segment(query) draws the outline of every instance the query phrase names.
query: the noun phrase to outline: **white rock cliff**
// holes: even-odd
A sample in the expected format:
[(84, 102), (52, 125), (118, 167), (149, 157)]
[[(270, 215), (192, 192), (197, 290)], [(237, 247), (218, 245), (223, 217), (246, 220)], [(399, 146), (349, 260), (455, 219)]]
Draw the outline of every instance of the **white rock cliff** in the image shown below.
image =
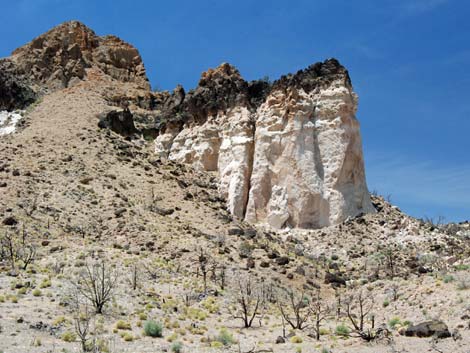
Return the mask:
[(156, 140), (156, 151), (161, 157), (182, 163), (188, 163), (201, 170), (217, 172), (220, 179), (220, 191), (227, 200), (227, 206), (234, 216), (254, 223), (263, 222), (275, 228), (291, 227), (308, 228), (318, 228), (338, 223), (351, 216), (374, 211), (369, 195), (366, 183), (359, 124), (355, 116), (358, 98), (352, 89), (347, 71), (334, 58), (314, 65), (294, 75), (285, 76), (271, 85), (259, 82), (245, 83), (236, 69), (227, 64), (203, 74), (199, 87), (193, 92), (189, 92), (170, 113), (180, 117), (177, 123), (168, 123)]

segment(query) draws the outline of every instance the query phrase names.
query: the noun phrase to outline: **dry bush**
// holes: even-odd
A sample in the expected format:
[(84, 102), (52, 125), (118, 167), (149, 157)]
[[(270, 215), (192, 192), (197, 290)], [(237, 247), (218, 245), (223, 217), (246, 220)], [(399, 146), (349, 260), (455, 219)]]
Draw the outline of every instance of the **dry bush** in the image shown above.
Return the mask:
[(105, 263), (105, 259), (99, 262), (91, 265), (87, 263), (84, 268), (75, 284), (77, 291), (83, 296), (91, 302), (94, 307), (97, 314), (101, 314), (103, 310), (104, 305), (109, 302), (112, 298), (113, 291), (117, 283), (118, 278), (118, 274), (116, 270), (112, 269), (110, 265)]
[(232, 300), (232, 303), (235, 308), (232, 312), (232, 316), (237, 319), (241, 319), (245, 328), (251, 327), (255, 318), (261, 316), (263, 312), (265, 298), (264, 283), (254, 282), (250, 275), (243, 276), (238, 274), (234, 280), (235, 284), (233, 289), (234, 293)]

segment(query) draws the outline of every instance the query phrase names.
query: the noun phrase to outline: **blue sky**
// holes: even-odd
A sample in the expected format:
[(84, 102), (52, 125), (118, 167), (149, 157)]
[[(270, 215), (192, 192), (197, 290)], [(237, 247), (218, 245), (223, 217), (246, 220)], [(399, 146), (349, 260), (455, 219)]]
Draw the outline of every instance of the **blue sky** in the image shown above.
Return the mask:
[(222, 62), (233, 63), (247, 80), (268, 76), (273, 79), (287, 72), (292, 72), (329, 57), (337, 57), (349, 70), (354, 86), (360, 97), (358, 116), (361, 123), (369, 189), (391, 197), (393, 202), (410, 214), (419, 217), (445, 216), (448, 221), (470, 220), (470, 57), (470, 2), (463, 0), (292, 0), (288, 1), (242, 0), (158, 1), (130, 0), (22, 0), (10, 1), (2, 0), (0, 43), (0, 56), (7, 56), (14, 49), (61, 22), (72, 19), (79, 19), (100, 34), (114, 34), (133, 44), (140, 50), (153, 86), (162, 89), (171, 89), (179, 82), (188, 89), (196, 85), (201, 72)]

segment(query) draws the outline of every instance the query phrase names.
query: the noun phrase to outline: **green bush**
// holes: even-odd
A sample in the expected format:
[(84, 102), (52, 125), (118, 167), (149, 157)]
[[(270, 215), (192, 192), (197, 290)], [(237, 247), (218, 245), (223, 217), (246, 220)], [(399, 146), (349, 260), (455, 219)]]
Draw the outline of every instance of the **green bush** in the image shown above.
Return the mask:
[(220, 330), (216, 340), (221, 343), (225, 346), (229, 346), (233, 344), (235, 342), (233, 337), (231, 333), (225, 328), (220, 329)]
[(444, 283), (449, 283), (454, 281), (456, 279), (451, 275), (445, 275), (443, 278)]
[(350, 332), (349, 328), (346, 325), (342, 324), (341, 324), (336, 327), (335, 332), (336, 335), (344, 337), (348, 337)]
[(162, 323), (158, 323), (152, 320), (147, 320), (144, 325), (144, 329), (145, 335), (152, 337), (162, 337), (163, 329)]
[(183, 346), (181, 342), (174, 342), (171, 346), (171, 351), (175, 353), (181, 353), (183, 348)]
[(395, 317), (391, 319), (390, 319), (388, 323), (388, 324), (391, 329), (395, 329), (396, 326), (400, 324), (401, 324), (401, 322), (400, 318), (396, 317)]

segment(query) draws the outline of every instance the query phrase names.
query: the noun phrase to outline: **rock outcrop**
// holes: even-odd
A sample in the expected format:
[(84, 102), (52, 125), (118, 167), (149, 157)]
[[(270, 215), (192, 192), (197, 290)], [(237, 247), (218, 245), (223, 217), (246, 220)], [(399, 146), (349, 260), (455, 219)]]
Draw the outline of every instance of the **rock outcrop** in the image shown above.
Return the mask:
[(126, 136), (130, 136), (137, 133), (138, 131), (135, 126), (134, 121), (133, 115), (128, 109), (120, 111), (116, 110), (111, 111), (101, 114), (99, 119), (98, 126), (104, 129), (109, 129), (121, 135)]
[(61, 24), (22, 47), (16, 49), (8, 59), (10, 65), (14, 65), (18, 76), (27, 78), (34, 84), (36, 90), (48, 89), (53, 90), (64, 88), (74, 84), (79, 80), (86, 78), (88, 68), (97, 68), (110, 77), (123, 82), (133, 82), (145, 89), (150, 88), (142, 60), (136, 48), (114, 36), (99, 37), (90, 29), (78, 21), (72, 21)]
[(197, 88), (186, 95), (181, 87), (177, 88), (165, 104), (161, 117), (161, 134), (156, 140), (156, 151), (161, 157), (184, 163), (189, 163), (202, 170), (218, 172), (220, 180), (220, 191), (226, 197), (229, 209), (236, 217), (253, 222), (265, 222), (276, 228), (288, 227), (316, 228), (338, 223), (351, 216), (374, 211), (366, 185), (359, 124), (356, 118), (357, 96), (353, 91), (347, 70), (334, 58), (321, 63), (315, 64), (293, 75), (284, 76), (272, 84), (265, 81), (245, 82), (235, 68), (226, 63), (203, 74)]
[(28, 81), (23, 78), (16, 72), (16, 68), (14, 64), (8, 60), (2, 59), (0, 62), (0, 111), (4, 110), (11, 111), (24, 108), (35, 101), (36, 97), (36, 93), (31, 88)]

